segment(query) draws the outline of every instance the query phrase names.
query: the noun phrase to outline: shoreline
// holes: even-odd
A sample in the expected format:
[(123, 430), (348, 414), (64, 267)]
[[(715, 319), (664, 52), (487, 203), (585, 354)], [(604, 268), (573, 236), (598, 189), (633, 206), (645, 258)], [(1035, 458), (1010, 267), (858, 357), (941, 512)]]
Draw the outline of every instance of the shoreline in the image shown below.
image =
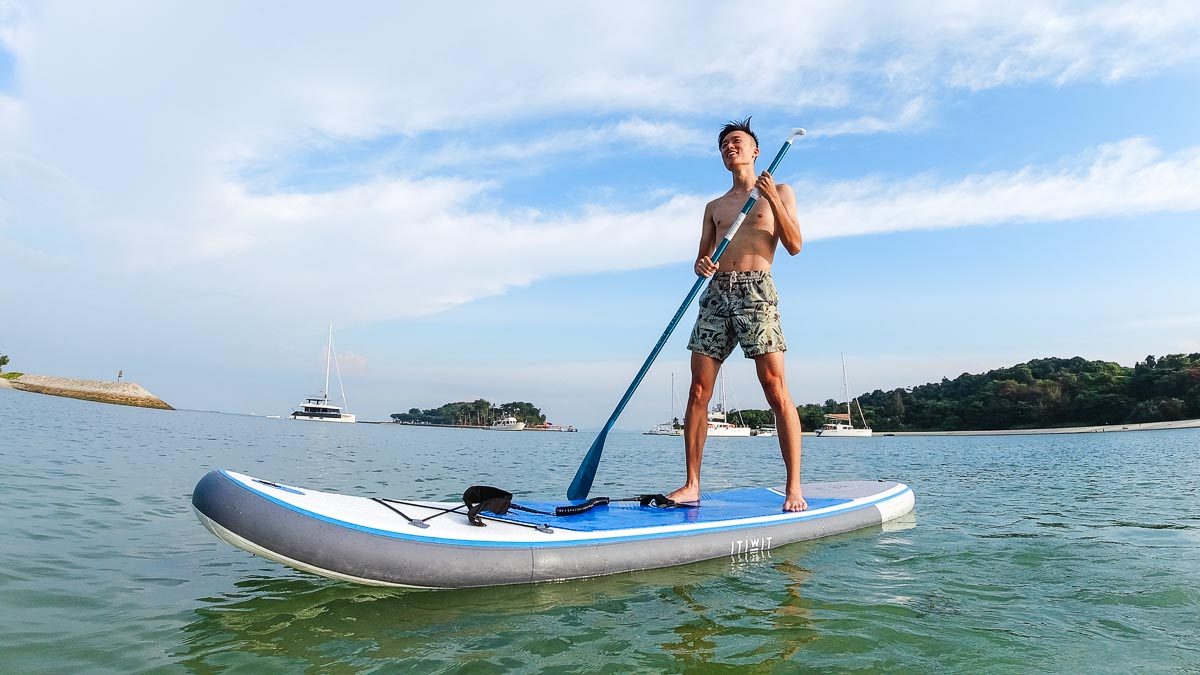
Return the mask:
[(993, 435), (1041, 435), (1122, 432), (1200, 428), (1200, 419), (1130, 424), (1113, 424), (1094, 426), (1036, 429), (945, 431), (897, 432), (876, 432), (872, 436), (970, 436)]
[[(490, 425), (483, 426), (477, 425), (455, 424), (416, 423), (406, 422), (380, 422), (374, 422), (374, 423), (385, 424), (394, 424), (400, 426), (438, 428), (470, 429), (483, 430), (491, 430)], [(563, 432), (576, 432), (579, 430), (571, 425), (550, 425), (548, 426), (527, 426), (519, 431)]]
[(33, 393), (92, 401), (102, 403), (166, 410), (174, 410), (174, 408), (136, 383), (130, 382), (109, 382), (24, 374), (14, 379), (0, 378), (0, 387)]

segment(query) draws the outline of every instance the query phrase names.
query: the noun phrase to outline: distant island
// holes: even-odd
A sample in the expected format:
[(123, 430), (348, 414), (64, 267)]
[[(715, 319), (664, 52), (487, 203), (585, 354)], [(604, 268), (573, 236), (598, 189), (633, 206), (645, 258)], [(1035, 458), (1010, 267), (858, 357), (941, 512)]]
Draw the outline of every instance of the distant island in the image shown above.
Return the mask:
[(394, 422), (406, 424), (419, 424), (449, 426), (482, 427), (490, 425), (493, 421), (507, 417), (513, 417), (531, 427), (547, 425), (547, 419), (540, 409), (528, 402), (512, 402), (499, 405), (495, 405), (483, 399), (472, 402), (461, 402), (447, 403), (436, 409), (422, 410), (418, 408), (411, 408), (407, 413), (396, 413), (389, 415)]
[[(1038, 359), (978, 375), (965, 373), (952, 380), (889, 391), (876, 390), (858, 397), (868, 424), (877, 432), (997, 431), (1001, 430), (1044, 429), (1166, 422), (1200, 418), (1200, 353), (1151, 356), (1129, 368), (1108, 361), (1089, 361), (1080, 357)], [(808, 404), (797, 407), (804, 429), (820, 428), (826, 414), (845, 410), (845, 403), (830, 399), (821, 404)], [(774, 423), (770, 410), (736, 410), (747, 425), (755, 428)]]

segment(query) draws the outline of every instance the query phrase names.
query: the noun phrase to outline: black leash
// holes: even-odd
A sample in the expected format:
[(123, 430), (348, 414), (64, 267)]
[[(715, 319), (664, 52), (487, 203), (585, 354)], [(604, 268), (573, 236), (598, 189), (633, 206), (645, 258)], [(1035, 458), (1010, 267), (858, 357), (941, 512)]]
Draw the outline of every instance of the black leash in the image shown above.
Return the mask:
[(631, 498), (619, 499), (611, 499), (607, 497), (596, 497), (579, 504), (556, 507), (553, 513), (519, 505), (512, 503), (512, 493), (490, 486), (471, 486), (463, 493), (463, 500), (468, 509), (468, 520), (472, 525), (485, 526), (479, 515), (482, 511), (502, 515), (512, 510), (554, 517), (567, 517), (582, 514), (598, 506), (605, 506), (613, 502), (637, 502), (643, 507), (665, 508), (679, 506), (693, 506), (689, 504), (679, 504), (662, 494), (646, 494)]
[[(512, 503), (512, 493), (490, 486), (472, 486), (463, 493), (463, 505), (441, 510), (423, 519), (412, 518), (393, 505), (429, 507), (409, 502), (376, 497), (371, 499), (403, 518), (410, 524), (423, 530), (429, 527), (428, 520), (466, 508), (469, 524), (476, 526), (485, 526), (481, 513), (504, 515), (512, 510), (553, 517), (567, 517), (579, 515), (599, 506), (605, 506), (615, 502), (636, 502), (643, 507), (667, 508), (694, 506), (690, 504), (679, 504), (662, 494), (646, 494), (631, 498), (613, 499), (606, 497), (594, 497), (582, 503), (556, 507), (552, 513)], [(502, 521), (512, 524), (532, 527), (541, 531), (551, 531), (547, 525), (532, 525), (511, 521)]]
[(412, 525), (422, 529), (428, 528), (430, 526), (423, 520), (413, 519), (398, 509), (389, 504), (387, 499), (381, 498), (372, 498), (372, 500), (384, 506), (404, 518)]

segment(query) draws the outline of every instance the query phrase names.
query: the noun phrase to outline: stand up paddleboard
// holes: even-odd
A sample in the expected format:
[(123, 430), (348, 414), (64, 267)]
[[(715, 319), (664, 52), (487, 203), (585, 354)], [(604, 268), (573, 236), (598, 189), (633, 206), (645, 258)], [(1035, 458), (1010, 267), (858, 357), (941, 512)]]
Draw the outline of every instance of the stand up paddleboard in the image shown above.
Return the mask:
[[(573, 579), (672, 566), (702, 560), (767, 551), (789, 543), (833, 535), (880, 524), (911, 512), (915, 498), (909, 487), (898, 482), (868, 481), (814, 483), (803, 486), (809, 510), (796, 513), (783, 512), (784, 493), (767, 487), (704, 493), (698, 505), (655, 506), (613, 501), (574, 515), (555, 516), (554, 511), (564, 511), (562, 503), (525, 502), (501, 515), (485, 509), (469, 515), (467, 504), (386, 499), (342, 495), (289, 486), (229, 471), (212, 471), (202, 478), (193, 492), (193, 506), (199, 520), (216, 536), (239, 548), (297, 569), (340, 580), (372, 585), (429, 588), (478, 587)], [(487, 526), (471, 525), (472, 517)]]

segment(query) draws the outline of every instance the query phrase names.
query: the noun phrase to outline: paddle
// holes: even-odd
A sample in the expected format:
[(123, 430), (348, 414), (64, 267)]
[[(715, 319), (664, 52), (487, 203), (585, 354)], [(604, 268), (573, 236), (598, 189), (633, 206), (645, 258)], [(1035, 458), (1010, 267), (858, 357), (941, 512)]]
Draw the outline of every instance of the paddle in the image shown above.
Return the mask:
[[(586, 500), (592, 486), (608, 433), (627, 404), (682, 317), (696, 296), (707, 277), (699, 274), (693, 286), (603, 428), (585, 456), (567, 492), (568, 500)], [(737, 232), (749, 212), (758, 200), (759, 193), (756, 187), (711, 257), (712, 262), (716, 263)], [(783, 144), (767, 170), (772, 176), (796, 137), (805, 135), (805, 129), (796, 128)]]

